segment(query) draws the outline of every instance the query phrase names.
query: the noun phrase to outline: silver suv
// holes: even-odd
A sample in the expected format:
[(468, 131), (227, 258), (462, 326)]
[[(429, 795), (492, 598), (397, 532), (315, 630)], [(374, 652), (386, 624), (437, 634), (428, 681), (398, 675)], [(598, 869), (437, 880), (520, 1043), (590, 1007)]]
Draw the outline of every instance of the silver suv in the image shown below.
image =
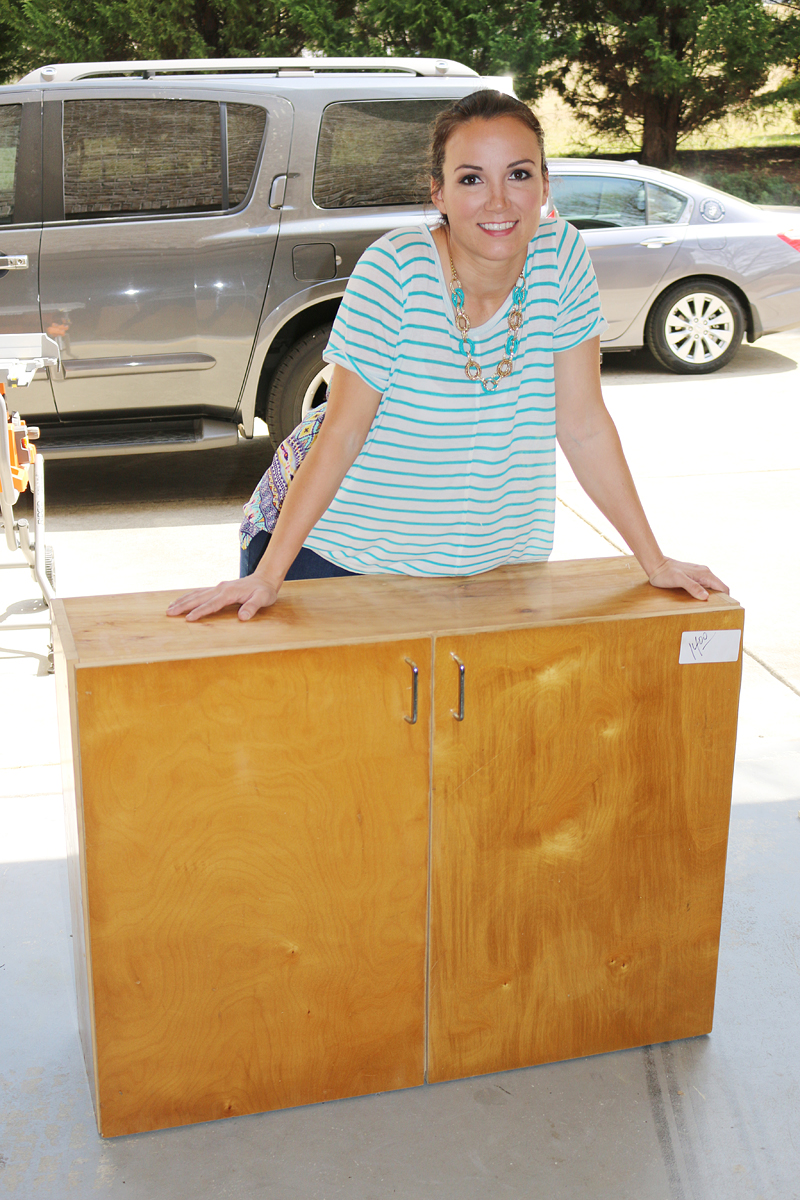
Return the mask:
[(50, 457), (166, 450), (228, 444), (252, 435), (256, 416), (266, 420), (272, 440), (278, 443), (324, 394), (326, 371), (321, 355), (349, 275), (363, 250), (386, 230), (424, 218), (425, 185), (420, 175), (430, 124), (442, 107), (484, 85), (510, 90), (510, 79), (481, 79), (468, 68), (452, 62), (394, 58), (129, 62), (45, 67), (0, 90), (0, 334), (47, 332), (60, 346), (61, 365), (14, 394), (14, 405), (41, 428), (41, 445)]

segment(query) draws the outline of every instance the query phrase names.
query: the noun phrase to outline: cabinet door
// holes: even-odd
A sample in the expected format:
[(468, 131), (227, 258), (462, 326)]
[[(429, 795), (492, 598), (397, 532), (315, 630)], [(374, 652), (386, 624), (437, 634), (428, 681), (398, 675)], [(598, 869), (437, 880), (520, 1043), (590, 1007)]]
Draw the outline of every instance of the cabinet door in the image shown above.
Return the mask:
[[(672, 616), (440, 638), (435, 644), (429, 1055), (428, 1079), (438, 1081), (705, 1033), (711, 1029), (740, 677), (740, 663), (678, 665), (682, 630), (742, 627), (739, 609), (686, 617)], [(458, 666), (454, 654), (464, 663), (464, 720), (458, 721)]]
[[(428, 836), (430, 640), (351, 646), (77, 670), (75, 684), (80, 733), (83, 845), (99, 1126), (109, 1136), (421, 1084), (423, 1080), (425, 958)], [(419, 720), (411, 725), (412, 676), (407, 657), (420, 667)]]

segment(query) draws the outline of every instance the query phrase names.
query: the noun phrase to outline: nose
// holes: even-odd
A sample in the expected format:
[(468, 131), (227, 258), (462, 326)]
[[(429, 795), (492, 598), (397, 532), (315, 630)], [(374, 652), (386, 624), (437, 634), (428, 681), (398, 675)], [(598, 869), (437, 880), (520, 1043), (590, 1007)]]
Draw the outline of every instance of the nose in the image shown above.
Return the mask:
[(491, 211), (496, 212), (502, 212), (507, 206), (507, 199), (506, 182), (504, 178), (502, 181), (496, 181), (490, 184), (486, 202), (486, 208)]

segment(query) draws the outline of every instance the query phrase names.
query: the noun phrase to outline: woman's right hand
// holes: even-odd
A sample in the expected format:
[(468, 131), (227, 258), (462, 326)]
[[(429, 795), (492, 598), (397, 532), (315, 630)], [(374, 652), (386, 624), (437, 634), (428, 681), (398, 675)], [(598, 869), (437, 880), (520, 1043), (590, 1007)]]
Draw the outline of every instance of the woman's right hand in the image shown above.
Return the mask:
[(168, 606), (167, 615), (171, 617), (185, 616), (187, 621), (195, 621), (231, 606), (238, 606), (238, 618), (243, 621), (250, 620), (260, 609), (272, 606), (277, 598), (278, 588), (254, 574), (237, 580), (222, 582), (214, 587), (197, 589), (178, 598)]

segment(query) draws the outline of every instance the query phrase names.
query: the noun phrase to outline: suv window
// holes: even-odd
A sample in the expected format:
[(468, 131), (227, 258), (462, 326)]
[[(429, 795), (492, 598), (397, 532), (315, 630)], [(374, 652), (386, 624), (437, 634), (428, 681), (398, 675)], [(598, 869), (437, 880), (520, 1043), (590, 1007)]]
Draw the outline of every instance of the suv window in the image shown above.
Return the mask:
[(340, 102), (329, 105), (324, 111), (321, 123), (313, 187), (313, 199), (321, 208), (375, 207), (384, 205), (419, 204), (430, 198), (428, 180), (420, 178), (420, 165), (426, 158), (431, 127), (439, 112), (452, 104), (452, 100), (436, 100)]
[(0, 224), (9, 224), (13, 219), (17, 159), (22, 108), (22, 104), (0, 105)]
[(203, 101), (94, 99), (65, 102), (63, 129), (64, 151), (64, 209), (66, 219), (123, 215), (220, 211), (243, 203), (249, 191), (266, 123), (266, 111), (258, 106)]
[(228, 199), (230, 208), (237, 207), (245, 201), (249, 192), (258, 160), (266, 123), (266, 111), (259, 106), (234, 103), (228, 103), (220, 106), (227, 117)]

